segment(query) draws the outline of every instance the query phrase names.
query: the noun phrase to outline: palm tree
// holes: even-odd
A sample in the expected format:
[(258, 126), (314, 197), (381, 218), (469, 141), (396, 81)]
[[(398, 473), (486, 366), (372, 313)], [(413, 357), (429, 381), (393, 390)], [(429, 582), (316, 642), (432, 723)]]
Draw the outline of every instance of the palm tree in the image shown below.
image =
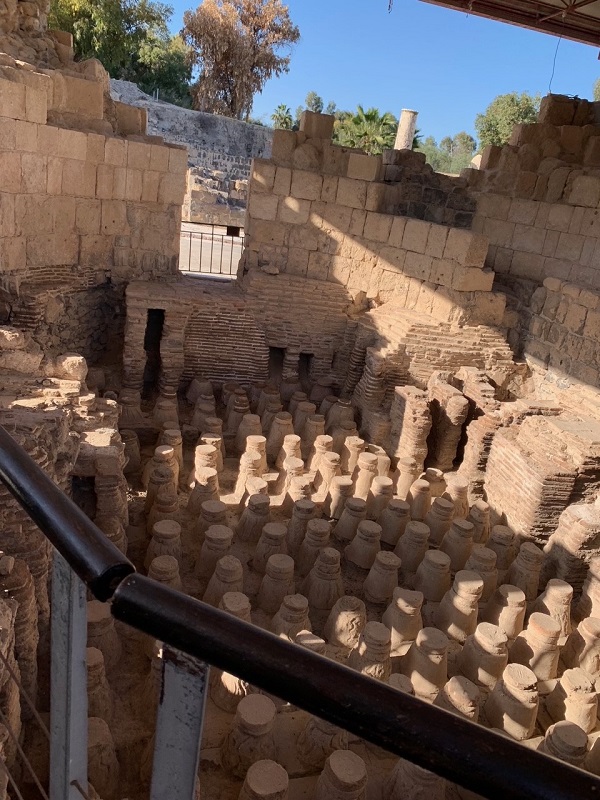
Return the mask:
[(381, 114), (377, 108), (371, 108), (365, 111), (360, 104), (355, 114), (341, 121), (337, 128), (337, 142), (342, 145), (350, 147), (360, 148), (371, 154), (380, 154), (384, 149), (393, 148), (397, 129), (398, 121), (391, 113), (387, 112)]
[(276, 108), (274, 112), (271, 116), (274, 128), (283, 129), (292, 129), (293, 124), (293, 120), (291, 112), (291, 109), (284, 104), (280, 104)]

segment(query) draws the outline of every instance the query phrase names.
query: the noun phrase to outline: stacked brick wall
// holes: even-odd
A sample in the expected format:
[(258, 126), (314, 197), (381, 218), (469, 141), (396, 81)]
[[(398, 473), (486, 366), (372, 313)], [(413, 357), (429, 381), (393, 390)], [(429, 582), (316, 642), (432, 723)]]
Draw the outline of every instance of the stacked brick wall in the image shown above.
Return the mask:
[(272, 277), (258, 271), (249, 275), (244, 285), (248, 309), (265, 330), (265, 339), (268, 346), (287, 349), (312, 356), (311, 378), (316, 379), (331, 372), (335, 353), (343, 346), (349, 308), (349, 298), (341, 287), (333, 287), (324, 292), (320, 281), (303, 279), (289, 275), (281, 275), (274, 281)]
[(237, 287), (232, 286), (222, 287), (212, 286), (204, 297), (204, 302), (195, 304), (185, 329), (183, 381), (188, 381), (195, 377), (203, 376), (217, 382), (236, 381), (249, 384), (267, 380), (268, 376), (269, 352), (263, 328), (251, 313)]
[(495, 514), (504, 518), (509, 526), (521, 536), (543, 541), (556, 529), (560, 515), (569, 504), (593, 497), (599, 488), (600, 463), (600, 428), (589, 421), (579, 421), (559, 415), (555, 417), (541, 416), (528, 416), (517, 426), (502, 428), (495, 434), (487, 462), (485, 485), (485, 496)]

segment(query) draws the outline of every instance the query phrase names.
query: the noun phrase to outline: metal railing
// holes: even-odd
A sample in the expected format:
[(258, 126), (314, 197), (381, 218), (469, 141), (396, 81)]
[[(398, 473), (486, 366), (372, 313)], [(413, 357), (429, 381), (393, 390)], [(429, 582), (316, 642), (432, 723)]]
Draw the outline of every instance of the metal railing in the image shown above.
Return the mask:
[(203, 224), (183, 223), (181, 233), (181, 240), (179, 264), (179, 270), (187, 274), (202, 276), (211, 276), (232, 279), (236, 277), (239, 263), (243, 249), (244, 237), (238, 233), (234, 233), (222, 226)]
[(532, 750), (508, 738), (420, 700), (243, 621), (135, 572), (133, 566), (57, 486), (0, 426), (0, 478), (55, 547), (52, 606), (51, 800), (78, 800), (87, 787), (85, 647), (85, 586), (101, 601), (111, 600), (112, 617), (164, 642), (162, 688), (158, 710), (150, 800), (192, 800), (196, 781), (209, 669), (207, 662), (397, 755), (485, 797), (527, 800), (562, 800), (600, 797), (600, 780), (589, 773)]

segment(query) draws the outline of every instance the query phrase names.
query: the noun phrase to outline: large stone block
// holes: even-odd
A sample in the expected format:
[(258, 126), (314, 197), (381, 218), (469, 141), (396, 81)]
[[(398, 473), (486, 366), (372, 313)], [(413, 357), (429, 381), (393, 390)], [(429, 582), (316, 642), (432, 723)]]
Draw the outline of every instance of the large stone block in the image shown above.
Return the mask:
[(104, 104), (103, 87), (101, 82), (80, 78), (57, 71), (51, 72), (53, 85), (52, 98), (50, 110), (98, 120), (102, 120), (104, 113)]
[(294, 169), (292, 172), (291, 183), (291, 195), (296, 198), (315, 201), (320, 200), (322, 191), (323, 179), (320, 174), (310, 171)]
[(449, 230), (443, 257), (455, 260), (460, 264), (466, 267), (483, 267), (488, 249), (488, 240), (486, 236), (461, 229), (453, 228)]
[(101, 207), (101, 232), (104, 235), (129, 235), (130, 229), (127, 218), (127, 211), (126, 206), (123, 202), (112, 200), (107, 200), (102, 202)]
[(285, 197), (289, 195), (291, 190), (291, 181), (292, 171), (290, 168), (277, 166), (276, 169), (272, 192), (278, 196)]
[(338, 204), (358, 209), (364, 209), (366, 200), (366, 189), (367, 183), (363, 180), (357, 180), (340, 177), (338, 185), (337, 200)]
[(147, 170), (142, 173), (142, 202), (157, 203), (159, 194), (161, 179), (162, 181), (162, 173), (157, 171)]
[(160, 172), (165, 172), (169, 171), (169, 167), (170, 149), (164, 145), (152, 144), (151, 147), (150, 162), (149, 169)]
[(411, 219), (407, 219), (405, 224), (402, 242), (402, 247), (406, 250), (417, 253), (424, 254), (426, 249), (431, 224), (420, 220)]
[(405, 258), (403, 268), (403, 272), (410, 277), (425, 281), (429, 281), (433, 265), (433, 259), (420, 253), (408, 251)]
[[(186, 187), (185, 174), (168, 173), (161, 176), (158, 194), (158, 202), (163, 204), (181, 206), (185, 195)], [(128, 187), (129, 185), (129, 173), (133, 171), (136, 175), (136, 180), (139, 179), (140, 183), (140, 197), (143, 187), (143, 183), (141, 179), (142, 173), (136, 170), (128, 170)]]
[(57, 155), (63, 158), (68, 159), (84, 161), (87, 159), (87, 136), (84, 132), (60, 128), (58, 131)]
[(28, 86), (26, 88), (26, 119), (30, 122), (45, 125), (47, 121), (48, 103), (47, 92)]
[(143, 142), (133, 141), (129, 141), (127, 155), (127, 167), (133, 169), (146, 170), (150, 168), (151, 150), (151, 145)]
[(0, 152), (0, 192), (18, 193), (21, 188), (21, 153), (8, 151)]
[(574, 262), (580, 259), (585, 239), (585, 236), (566, 233), (561, 233), (559, 239), (555, 254), (556, 258)]
[(28, 193), (41, 194), (47, 190), (48, 173), (47, 168), (47, 157), (33, 153), (23, 153), (21, 160), (22, 179), (21, 182), (21, 192)]
[(16, 143), (16, 133), (15, 120), (6, 118), (0, 116), (0, 151), (14, 150)]
[[(125, 199), (130, 201), (137, 202), (141, 201), (143, 184), (142, 177), (143, 174), (141, 170), (126, 168)], [(161, 202), (167, 203), (171, 202), (171, 183), (168, 174), (163, 177), (161, 187)]]
[(512, 246), (515, 251), (521, 250), (530, 253), (541, 253), (543, 248), (546, 235), (546, 230), (542, 228), (537, 228), (530, 225), (526, 225), (516, 224), (512, 242)]
[(107, 137), (105, 144), (105, 162), (111, 166), (120, 167), (126, 167), (127, 163), (127, 153), (128, 143), (125, 139), (114, 137)]
[(22, 84), (13, 81), (0, 79), (0, 117), (4, 117), (23, 120), (27, 120), (26, 103), (26, 86)]
[(4, 193), (0, 193), (0, 237), (11, 237), (15, 235), (15, 196), (12, 194)]
[(292, 157), (296, 144), (296, 133), (290, 130), (276, 129), (273, 133), (271, 156), (272, 160), (279, 166), (291, 166)]
[(187, 172), (188, 166), (188, 150), (187, 146), (177, 145), (169, 145), (169, 172), (175, 174), (179, 175)]
[(275, 220), (277, 216), (278, 201), (279, 199), (276, 195), (258, 193), (256, 194), (252, 193), (250, 197), (248, 208), (248, 215), (252, 218), (259, 220)]
[(327, 203), (335, 203), (337, 195), (338, 185), (338, 176), (325, 175), (323, 178), (323, 182), (321, 194), (321, 200)]
[(389, 188), (386, 184), (377, 182), (367, 183), (366, 201), (365, 205), (366, 211), (372, 211), (379, 212), (386, 211), (386, 201), (387, 193)]
[(304, 132), (308, 138), (313, 138), (330, 140), (333, 133), (335, 118), (333, 115), (318, 114), (307, 110), (301, 114), (299, 127), (300, 131)]
[(251, 179), (251, 190), (258, 193), (271, 192), (273, 188), (276, 171), (276, 166), (270, 161), (263, 159), (254, 159), (252, 163)]
[(580, 175), (575, 177), (567, 194), (566, 199), (569, 204), (591, 208), (597, 208), (600, 204), (600, 177)]
[(432, 224), (430, 227), (428, 234), (425, 254), (437, 258), (442, 258), (444, 253), (445, 248), (449, 231), (447, 227), (442, 225)]
[(145, 135), (147, 130), (147, 109), (135, 107), (116, 101), (114, 105), (116, 118), (116, 132), (122, 136), (137, 135)]
[(378, 259), (378, 266), (382, 269), (397, 273), (402, 272), (407, 254), (405, 250), (395, 247), (383, 247), (380, 251)]
[(94, 197), (96, 189), (96, 166), (83, 161), (69, 159), (65, 159), (63, 166), (62, 189), (63, 194), (82, 197)]
[(368, 211), (367, 214), (364, 229), (364, 238), (378, 242), (388, 242), (393, 218), (389, 215)]
[(317, 280), (327, 280), (332, 258), (329, 254), (317, 252), (311, 252), (309, 256), (307, 272), (307, 277)]
[(96, 176), (96, 197), (100, 200), (111, 200), (114, 195), (114, 183), (115, 169), (107, 164), (98, 164)]
[(489, 145), (484, 148), (480, 164), (480, 170), (492, 170), (497, 168), (502, 150), (502, 146), (493, 145)]
[(538, 117), (539, 123), (547, 123), (554, 126), (571, 125), (574, 119), (577, 107), (577, 101), (570, 97), (561, 95), (549, 94), (542, 98)]
[(279, 202), (278, 218), (283, 222), (298, 225), (302, 225), (307, 223), (309, 219), (310, 207), (310, 201), (291, 197), (282, 197)]
[(461, 265), (457, 265), (453, 272), (451, 288), (458, 291), (470, 292), (473, 291), (491, 291), (494, 279), (494, 272), (491, 270), (484, 270), (474, 267), (469, 267)]
[[(289, 244), (293, 247), (290, 237), (290, 233), (286, 225), (278, 222), (258, 220), (252, 220), (250, 232), (251, 244), (264, 244), (276, 246), (285, 246)], [(292, 228), (292, 232), (297, 229), (302, 235), (303, 231), (299, 228)], [(298, 246), (302, 246), (302, 237)], [(316, 251), (316, 242), (314, 248)]]
[(307, 272), (309, 257), (309, 251), (301, 248), (290, 247), (288, 251), (288, 255), (285, 270), (288, 273), (302, 276), (306, 276)]
[(351, 153), (349, 157), (347, 174), (348, 178), (369, 181), (377, 181), (381, 178), (382, 166), (381, 157)]

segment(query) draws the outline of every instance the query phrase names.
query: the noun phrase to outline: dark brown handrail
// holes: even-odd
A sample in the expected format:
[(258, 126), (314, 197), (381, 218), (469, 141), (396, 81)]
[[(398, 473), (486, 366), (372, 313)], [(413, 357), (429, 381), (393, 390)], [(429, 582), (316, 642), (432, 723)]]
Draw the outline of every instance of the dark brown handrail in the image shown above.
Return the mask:
[(123, 578), (136, 570), (134, 566), (69, 497), (65, 495), (2, 426), (0, 426), (0, 479), (52, 544), (61, 554), (98, 600), (105, 601), (112, 597), (116, 587)]

